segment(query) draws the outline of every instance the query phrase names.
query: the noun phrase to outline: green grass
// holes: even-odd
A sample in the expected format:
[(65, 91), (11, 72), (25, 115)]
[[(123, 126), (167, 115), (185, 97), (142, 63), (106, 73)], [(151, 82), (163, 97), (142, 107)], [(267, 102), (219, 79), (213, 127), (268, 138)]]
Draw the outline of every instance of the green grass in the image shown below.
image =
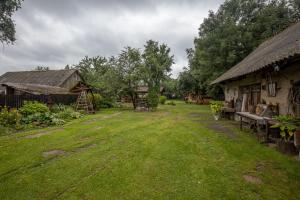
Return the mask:
[[(232, 122), (221, 121), (217, 122), (213, 121), (208, 106), (187, 105), (181, 102), (176, 102), (176, 106), (161, 106), (157, 112), (145, 113), (136, 112), (129, 110), (113, 109), (103, 110), (98, 114), (88, 116), (65, 125), (62, 129), (52, 128), (42, 129), (6, 136), (0, 137), (0, 199), (104, 199), (235, 199), (296, 199), (300, 199), (300, 162), (294, 158), (283, 155), (272, 149), (258, 143), (252, 133), (240, 132)], [(216, 123), (232, 132), (233, 138), (210, 127)], [(257, 177), (261, 180), (261, 184), (250, 183), (244, 180), (243, 175), (249, 175)], [(53, 150), (63, 150), (66, 154), (44, 157), (42, 153)], [(37, 138), (28, 138), (28, 136), (40, 133), (48, 133)]]

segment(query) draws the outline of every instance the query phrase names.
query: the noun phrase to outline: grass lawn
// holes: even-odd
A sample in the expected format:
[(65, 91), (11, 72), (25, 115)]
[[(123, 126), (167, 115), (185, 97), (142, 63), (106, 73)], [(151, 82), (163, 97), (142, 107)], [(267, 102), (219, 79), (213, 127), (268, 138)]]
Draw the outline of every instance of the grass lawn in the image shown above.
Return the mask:
[(258, 143), (252, 133), (240, 132), (233, 122), (220, 121), (214, 122), (207, 106), (188, 105), (178, 101), (176, 106), (161, 106), (157, 112), (149, 113), (141, 113), (128, 110), (108, 109), (72, 122), (62, 127), (54, 127), (0, 137), (0, 200), (25, 199), (138, 199), (243, 199), (253, 200), (260, 199), (295, 199), (300, 200), (300, 162), (294, 158), (280, 154), (275, 150)]

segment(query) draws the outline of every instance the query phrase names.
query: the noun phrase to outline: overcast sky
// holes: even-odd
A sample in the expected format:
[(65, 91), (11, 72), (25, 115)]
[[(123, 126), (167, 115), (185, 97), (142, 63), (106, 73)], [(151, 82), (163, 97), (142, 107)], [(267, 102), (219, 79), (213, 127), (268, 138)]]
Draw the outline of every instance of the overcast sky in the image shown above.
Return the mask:
[(33, 69), (37, 66), (48, 66), (52, 69), (61, 69), (68, 64), (72, 65), (77, 63), (85, 56), (97, 56), (95, 55), (108, 56), (117, 55), (124, 46), (130, 46), (138, 48), (142, 48), (147, 40), (152, 39), (168, 45), (175, 57), (175, 63), (173, 67), (173, 72), (174, 78), (187, 64), (185, 50), (187, 48), (193, 47), (193, 40), (197, 35), (199, 26), (210, 9), (215, 11), (224, 0), (105, 0), (25, 0), (22, 5), (22, 9), (18, 10), (14, 16), (17, 34), (16, 33), (17, 40), (14, 45), (5, 45), (1, 47), (0, 56), (0, 75), (8, 71), (25, 70), (29, 70)]

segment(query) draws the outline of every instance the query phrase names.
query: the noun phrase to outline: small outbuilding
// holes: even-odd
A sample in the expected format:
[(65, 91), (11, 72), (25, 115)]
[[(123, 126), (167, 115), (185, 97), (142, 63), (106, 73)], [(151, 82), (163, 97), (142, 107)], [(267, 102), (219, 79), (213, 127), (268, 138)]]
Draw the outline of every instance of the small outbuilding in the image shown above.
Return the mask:
[(274, 114), (287, 115), (285, 114), (300, 116), (300, 22), (292, 25), (282, 32), (264, 42), (243, 60), (212, 82), (212, 84), (221, 84), (223, 87), (225, 95), (225, 100), (238, 112), (247, 112), (259, 115), (261, 115), (262, 109), (260, 109), (259, 105), (266, 105), (272, 108), (271, 112)]

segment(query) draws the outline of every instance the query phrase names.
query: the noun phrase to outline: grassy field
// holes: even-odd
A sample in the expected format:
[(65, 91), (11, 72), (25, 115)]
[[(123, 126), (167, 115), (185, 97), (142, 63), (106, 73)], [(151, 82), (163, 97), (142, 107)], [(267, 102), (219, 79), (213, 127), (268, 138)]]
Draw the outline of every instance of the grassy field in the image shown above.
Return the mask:
[(252, 200), (261, 199), (290, 199), (300, 200), (300, 162), (294, 158), (285, 156), (270, 148), (258, 143), (252, 133), (240, 132), (234, 122), (214, 121), (207, 106), (187, 105), (179, 101), (176, 106), (161, 106), (157, 112), (149, 113), (141, 113), (130, 110), (112, 109), (102, 111), (95, 115), (90, 115), (61, 127), (55, 127), (27, 132), (9, 136), (0, 137), (0, 200), (25, 199), (138, 199), (246, 199)]

